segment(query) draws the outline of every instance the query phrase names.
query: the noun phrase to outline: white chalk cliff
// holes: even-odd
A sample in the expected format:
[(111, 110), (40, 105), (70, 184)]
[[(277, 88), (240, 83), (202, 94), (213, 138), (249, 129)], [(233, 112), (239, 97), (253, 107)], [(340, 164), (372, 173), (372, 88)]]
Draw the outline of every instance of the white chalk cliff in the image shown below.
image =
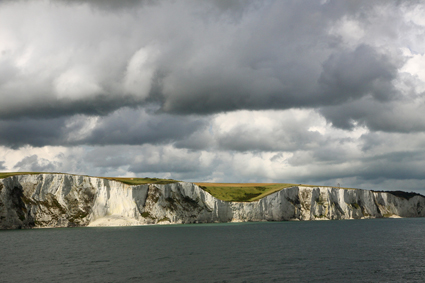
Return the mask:
[(281, 190), (255, 202), (227, 202), (217, 199), (193, 183), (181, 182), (163, 185), (151, 184), (133, 186), (101, 178), (64, 174), (40, 174), (36, 175), (19, 175), (0, 179), (0, 229), (9, 229), (39, 227), (106, 226), (182, 223), (198, 223), (260, 221), (352, 219), (390, 217), (425, 217), (425, 197), (418, 195), (402, 197), (386, 192), (378, 192), (356, 189), (341, 189), (329, 187), (313, 187), (295, 186)]

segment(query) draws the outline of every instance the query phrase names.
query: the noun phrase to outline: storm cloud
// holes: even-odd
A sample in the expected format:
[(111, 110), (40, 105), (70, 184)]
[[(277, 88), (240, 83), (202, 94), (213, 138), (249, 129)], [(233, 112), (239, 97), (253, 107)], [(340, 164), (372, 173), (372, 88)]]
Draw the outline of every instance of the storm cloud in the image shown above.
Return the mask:
[[(349, 3), (342, 4), (301, 1), (229, 2), (228, 6), (214, 2), (168, 2), (151, 3), (128, 1), (118, 5), (115, 1), (65, 2), (64, 6), (54, 2), (21, 2), (17, 4), (3, 4), (0, 13), (5, 22), (3, 28), (6, 40), (2, 47), (3, 82), (0, 87), (0, 95), (15, 94), (0, 107), (0, 117), (55, 117), (74, 114), (105, 115), (122, 107), (144, 105), (148, 100), (159, 103), (162, 111), (173, 113), (202, 115), (242, 109), (288, 109), (294, 107), (314, 107), (339, 104), (369, 95), (381, 101), (393, 99), (397, 92), (392, 83), (403, 60), (392, 48), (383, 49), (373, 41), (359, 41), (358, 45), (346, 46), (344, 25), (351, 25), (363, 34), (368, 27), (361, 20), (370, 13), (369, 26), (382, 19), (374, 19), (375, 10), (388, 9), (390, 17), (400, 8), (378, 3), (368, 11), (353, 8)], [(130, 5), (132, 10), (118, 9)], [(391, 37), (384, 34), (383, 39)]]
[(150, 110), (144, 109), (135, 110), (130, 108), (122, 108), (113, 112), (106, 116), (100, 116), (76, 115), (69, 117), (65, 116), (57, 118), (45, 119), (32, 119), (27, 117), (17, 120), (0, 120), (0, 143), (13, 148), (18, 148), (22, 146), (29, 145), (33, 146), (58, 145), (72, 146), (77, 145), (92, 145), (125, 144), (129, 145), (150, 143), (153, 144), (163, 144), (183, 139), (207, 124), (207, 121), (203, 117), (189, 116), (180, 116), (176, 117), (166, 114), (152, 114)]
[(419, 191), (424, 188), (425, 102), (424, 5), (416, 1), (190, 1), (84, 1), (4, 1), (0, 2), (0, 170), (64, 171), (96, 175), (151, 175), (201, 181), (260, 181), (331, 184), (341, 183), (349, 186), (382, 189), (398, 189), (402, 183), (409, 189)]

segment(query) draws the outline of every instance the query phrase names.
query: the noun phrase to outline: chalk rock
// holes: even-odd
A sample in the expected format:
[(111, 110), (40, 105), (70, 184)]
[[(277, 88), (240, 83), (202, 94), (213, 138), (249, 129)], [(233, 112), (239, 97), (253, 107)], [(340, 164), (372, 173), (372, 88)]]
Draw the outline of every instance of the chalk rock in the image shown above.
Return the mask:
[(254, 202), (227, 202), (217, 199), (193, 183), (181, 182), (163, 185), (151, 184), (132, 186), (101, 178), (67, 174), (40, 174), (36, 175), (19, 175), (0, 179), (0, 229), (9, 229), (42, 227), (105, 226), (122, 226), (152, 224), (266, 221), (354, 219), (389, 217), (425, 217), (425, 197), (418, 195), (405, 198), (386, 192), (378, 192), (356, 189), (341, 189), (329, 187), (312, 187), (296, 186), (284, 189)]

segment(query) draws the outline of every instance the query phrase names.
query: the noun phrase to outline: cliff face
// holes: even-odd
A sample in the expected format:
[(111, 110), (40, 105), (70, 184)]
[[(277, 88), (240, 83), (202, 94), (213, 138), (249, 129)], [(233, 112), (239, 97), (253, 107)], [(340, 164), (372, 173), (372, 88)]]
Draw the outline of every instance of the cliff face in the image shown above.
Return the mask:
[(374, 218), (381, 217), (425, 217), (425, 197), (415, 196), (408, 199), (396, 196), (390, 193), (361, 190), (349, 190), (326, 187), (315, 188), (298, 186), (284, 189), (255, 202), (225, 202), (217, 199), (194, 184), (182, 182), (164, 185), (152, 184), (133, 186), (100, 178), (62, 174), (42, 174), (38, 175), (21, 175), (0, 179), (0, 228), (8, 229), (39, 227), (105, 226), (180, 223), (238, 222), (245, 221), (317, 220)]

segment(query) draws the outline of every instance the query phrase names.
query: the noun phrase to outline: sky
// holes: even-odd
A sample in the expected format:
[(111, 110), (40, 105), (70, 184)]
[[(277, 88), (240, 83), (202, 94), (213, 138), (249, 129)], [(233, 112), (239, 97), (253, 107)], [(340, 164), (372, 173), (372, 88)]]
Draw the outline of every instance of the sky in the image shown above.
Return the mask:
[(109, 0), (4, 1), (0, 2), (0, 171), (43, 171), (105, 176), (160, 177), (188, 181), (227, 182), (279, 182), (350, 187), (378, 190), (401, 190), (425, 193), (425, 3), (418, 1), (249, 1), (226, 0), (196, 1)]

